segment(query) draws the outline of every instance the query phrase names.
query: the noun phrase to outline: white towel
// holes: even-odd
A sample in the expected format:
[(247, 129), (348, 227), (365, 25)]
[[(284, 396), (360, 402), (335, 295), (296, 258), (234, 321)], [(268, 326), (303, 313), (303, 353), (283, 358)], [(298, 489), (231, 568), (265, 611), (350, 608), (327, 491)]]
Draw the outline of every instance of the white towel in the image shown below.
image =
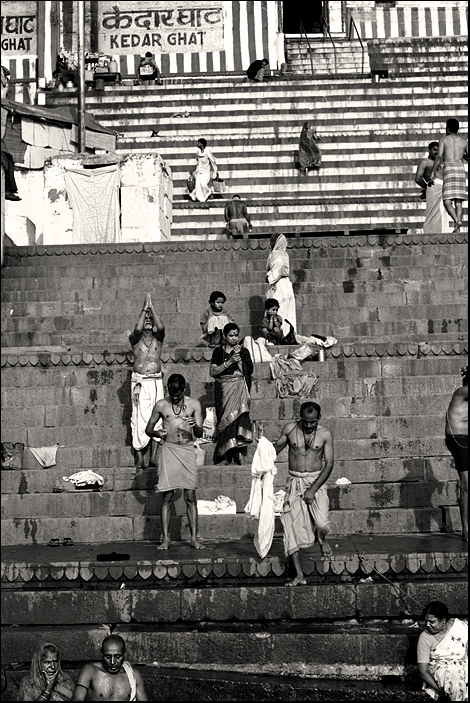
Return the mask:
[(37, 448), (29, 447), (30, 451), (42, 467), (45, 468), (51, 467), (56, 465), (56, 455), (59, 444), (49, 447), (41, 447)]
[(63, 481), (69, 481), (73, 483), (77, 486), (83, 486), (98, 483), (101, 487), (104, 483), (104, 480), (102, 476), (90, 470), (86, 470), (75, 473), (68, 477), (63, 477)]
[(253, 458), (251, 470), (252, 478), (250, 497), (245, 509), (249, 515), (259, 520), (258, 529), (254, 539), (254, 545), (261, 558), (265, 557), (269, 551), (273, 540), (275, 517), (273, 484), (277, 469), (274, 464), (276, 457), (276, 451), (273, 444), (263, 436), (259, 438), (257, 450)]

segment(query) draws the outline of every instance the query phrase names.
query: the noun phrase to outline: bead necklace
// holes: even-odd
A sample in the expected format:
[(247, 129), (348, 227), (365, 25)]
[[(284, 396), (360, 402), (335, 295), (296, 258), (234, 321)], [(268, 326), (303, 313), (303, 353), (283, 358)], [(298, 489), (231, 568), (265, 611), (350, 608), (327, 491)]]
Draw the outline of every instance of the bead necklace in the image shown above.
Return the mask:
[(304, 447), (305, 451), (307, 451), (314, 446), (316, 436), (317, 428), (316, 426), (313, 436), (313, 442), (310, 442), (310, 439), (307, 440), (302, 426), (301, 424), (301, 429), (304, 441)]
[(186, 410), (186, 406), (184, 403), (184, 395), (180, 402), (176, 404), (177, 409), (179, 406), (179, 412), (176, 412), (175, 407), (173, 403), (173, 401), (171, 401), (172, 409), (175, 416), (177, 417), (181, 414), (183, 410)]

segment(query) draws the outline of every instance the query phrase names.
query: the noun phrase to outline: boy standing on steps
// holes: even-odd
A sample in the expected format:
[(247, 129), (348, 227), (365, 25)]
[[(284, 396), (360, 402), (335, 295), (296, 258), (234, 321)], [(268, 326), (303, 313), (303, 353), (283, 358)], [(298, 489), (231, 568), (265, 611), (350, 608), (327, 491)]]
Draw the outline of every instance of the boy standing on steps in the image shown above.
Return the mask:
[(129, 336), (134, 358), (133, 372), (131, 379), (131, 388), (132, 410), (131, 420), (132, 442), (136, 457), (136, 469), (144, 466), (143, 454), (150, 441), (151, 446), (150, 459), (150, 466), (156, 466), (156, 455), (158, 444), (155, 440), (151, 441), (145, 431), (153, 409), (157, 401), (164, 397), (164, 392), (161, 368), (161, 350), (165, 335), (165, 328), (151, 301), (150, 293), (147, 293), (142, 310), (140, 314), (133, 332)]
[(306, 585), (298, 550), (310, 547), (318, 540), (322, 556), (331, 556), (332, 550), (326, 539), (329, 529), (329, 501), (325, 484), (333, 469), (334, 459), (333, 438), (330, 430), (319, 423), (321, 415), (320, 406), (314, 402), (305, 402), (300, 406), (300, 420), (288, 422), (282, 430), (279, 438), (275, 444), (277, 455), (288, 445), (288, 477), (281, 520), (284, 531), (284, 548), (286, 556), (291, 556), (296, 572), (295, 578), (287, 582), (288, 586)]

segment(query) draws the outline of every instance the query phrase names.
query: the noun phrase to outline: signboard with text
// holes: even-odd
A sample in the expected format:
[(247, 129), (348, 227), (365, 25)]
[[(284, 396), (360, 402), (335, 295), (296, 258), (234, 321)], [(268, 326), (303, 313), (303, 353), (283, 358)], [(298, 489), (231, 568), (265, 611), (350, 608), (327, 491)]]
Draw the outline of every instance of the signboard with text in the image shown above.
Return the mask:
[(181, 1), (118, 2), (112, 1), (99, 1), (99, 27), (98, 50), (108, 55), (143, 54), (149, 51), (155, 54), (222, 51), (224, 47), (224, 7), (223, 2), (201, 0)]
[(36, 2), (2, 2), (1, 7), (1, 47), (2, 55), (7, 56), (37, 55), (37, 25)]

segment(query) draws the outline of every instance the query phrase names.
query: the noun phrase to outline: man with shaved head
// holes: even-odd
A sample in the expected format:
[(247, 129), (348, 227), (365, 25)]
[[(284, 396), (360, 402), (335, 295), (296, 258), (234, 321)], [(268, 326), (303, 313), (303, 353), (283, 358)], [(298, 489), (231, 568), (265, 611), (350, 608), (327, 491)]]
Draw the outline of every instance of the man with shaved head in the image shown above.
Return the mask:
[(148, 701), (141, 674), (125, 660), (125, 641), (118, 635), (109, 635), (103, 640), (101, 650), (102, 656), (101, 661), (85, 664), (81, 671), (72, 697), (73, 701)]

